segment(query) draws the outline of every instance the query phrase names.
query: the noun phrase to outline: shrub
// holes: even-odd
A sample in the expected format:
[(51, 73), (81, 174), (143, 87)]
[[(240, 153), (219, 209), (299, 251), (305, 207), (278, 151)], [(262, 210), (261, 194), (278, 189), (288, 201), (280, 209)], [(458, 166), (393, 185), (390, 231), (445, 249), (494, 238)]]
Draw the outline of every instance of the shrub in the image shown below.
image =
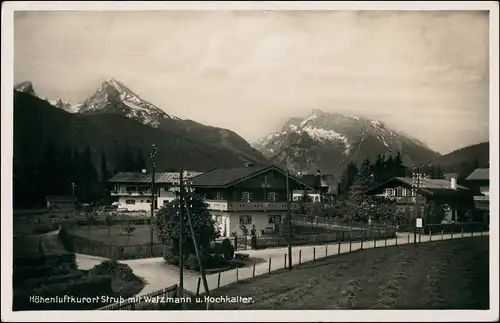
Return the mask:
[(224, 266), (227, 263), (222, 254), (218, 253), (212, 256), (212, 267), (214, 267), (216, 268)]
[(223, 240), (221, 244), (221, 251), (226, 261), (231, 261), (234, 257), (234, 248), (231, 242), (228, 238), (227, 238)]
[(199, 268), (198, 260), (196, 256), (197, 255), (190, 254), (189, 255), (186, 262), (186, 267), (189, 269), (197, 271), (201, 268)]

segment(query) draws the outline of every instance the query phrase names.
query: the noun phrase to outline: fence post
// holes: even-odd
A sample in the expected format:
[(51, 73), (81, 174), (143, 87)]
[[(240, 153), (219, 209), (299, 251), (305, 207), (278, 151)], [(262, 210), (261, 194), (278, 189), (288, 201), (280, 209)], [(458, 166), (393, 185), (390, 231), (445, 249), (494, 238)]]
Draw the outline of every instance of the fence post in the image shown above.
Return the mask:
[(408, 233), (408, 239), (407, 237), (408, 243), (409, 245), (410, 241), (410, 233)]
[(338, 256), (340, 253), (341, 245), (341, 241), (339, 241), (338, 244)]
[(453, 239), (454, 227), (453, 228), (453, 229), (451, 233), (451, 239)]
[(432, 233), (431, 229), (429, 229), (429, 233), (430, 241), (432, 241)]
[(473, 237), (473, 231), (471, 231), (471, 237)]
[(325, 257), (329, 256), (328, 255), (328, 244), (326, 244), (325, 247)]
[(483, 230), (481, 228), (480, 235), (481, 236), (483, 236)]
[(285, 254), (284, 257), (284, 268), (288, 267), (287, 266), (287, 254)]
[(462, 239), (464, 235), (464, 231), (462, 227), (461, 229), (461, 237)]
[(236, 271), (236, 282), (239, 282), (239, 270), (237, 269), (239, 269), (237, 266)]
[(398, 235), (396, 231), (395, 243), (397, 247), (398, 245)]
[(301, 264), (301, 260), (303, 259), (301, 259), (302, 253), (301, 251), (303, 250), (299, 249), (299, 264)]
[(444, 238), (444, 230), (441, 230), (441, 240), (445, 239)]
[(353, 251), (352, 250), (352, 240), (350, 237), (349, 244), (349, 252)]
[(385, 242), (384, 246), (387, 247), (387, 233), (385, 233)]
[(315, 254), (316, 254), (315, 249), (315, 247), (313, 247), (313, 261), (317, 260), (316, 259)]
[(271, 256), (269, 259), (269, 274), (271, 271)]
[(361, 242), (360, 249), (363, 250), (364, 235), (364, 233), (363, 231), (361, 236), (361, 240), (360, 244)]
[(421, 243), (421, 240), (422, 234), (423, 233), (419, 232), (419, 243)]
[(235, 234), (234, 239), (234, 250), (237, 250), (237, 237)]
[(220, 286), (220, 283), (221, 273), (219, 270), (218, 275), (217, 288), (221, 287)]
[(377, 242), (376, 237), (374, 234), (374, 248), (376, 248), (376, 240)]
[(201, 277), (202, 276), (198, 277), (197, 289), (196, 294), (197, 298), (199, 295), (199, 293), (201, 281)]

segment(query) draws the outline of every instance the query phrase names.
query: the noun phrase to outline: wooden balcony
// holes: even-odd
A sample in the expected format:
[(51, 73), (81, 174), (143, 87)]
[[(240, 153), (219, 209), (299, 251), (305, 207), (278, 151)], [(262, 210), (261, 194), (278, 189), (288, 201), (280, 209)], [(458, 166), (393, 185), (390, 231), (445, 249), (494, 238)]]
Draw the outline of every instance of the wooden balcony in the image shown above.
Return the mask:
[[(204, 200), (208, 205), (209, 209), (213, 210), (234, 212), (237, 211), (287, 211), (287, 202), (258, 201), (247, 202), (239, 201), (210, 200)], [(293, 209), (296, 203), (290, 201), (290, 208)]]
[(118, 191), (112, 191), (110, 192), (111, 196), (125, 196), (136, 197), (145, 196), (143, 197), (151, 196), (151, 191), (130, 191), (120, 190)]

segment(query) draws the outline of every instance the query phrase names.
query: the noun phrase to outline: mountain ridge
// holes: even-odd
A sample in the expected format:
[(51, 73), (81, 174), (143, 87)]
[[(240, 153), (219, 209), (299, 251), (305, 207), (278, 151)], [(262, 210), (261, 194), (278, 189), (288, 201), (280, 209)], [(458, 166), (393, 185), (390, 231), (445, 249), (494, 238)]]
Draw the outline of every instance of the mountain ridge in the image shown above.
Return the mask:
[(416, 165), (436, 158), (441, 155), (434, 151), (421, 141), (404, 135), (386, 126), (383, 122), (362, 117), (348, 116), (335, 112), (327, 112), (317, 109), (312, 109), (310, 114), (303, 118), (292, 117), (279, 130), (257, 141), (253, 146), (260, 151), (269, 159), (281, 164), (286, 164), (286, 158), (295, 171), (306, 172), (313, 172), (318, 170), (336, 175), (342, 172), (349, 162), (355, 162), (360, 163), (366, 157), (373, 159), (379, 154), (391, 155), (401, 151), (405, 163), (409, 165)]
[[(114, 79), (110, 78), (101, 83), (95, 93), (77, 105), (73, 105), (60, 99), (53, 101), (45, 100), (50, 104), (67, 112), (78, 115), (113, 114), (122, 116), (162, 131), (166, 136), (181, 137), (186, 140), (199, 143), (211, 149), (217, 149), (222, 153), (237, 154), (243, 159), (253, 162), (264, 162), (265, 158), (259, 151), (255, 149), (244, 139), (235, 132), (231, 130), (206, 125), (190, 120), (183, 120), (175, 116), (168, 114), (156, 106), (140, 97), (128, 87)], [(15, 86), (15, 92), (24, 92), (37, 98), (31, 82), (27, 81)]]

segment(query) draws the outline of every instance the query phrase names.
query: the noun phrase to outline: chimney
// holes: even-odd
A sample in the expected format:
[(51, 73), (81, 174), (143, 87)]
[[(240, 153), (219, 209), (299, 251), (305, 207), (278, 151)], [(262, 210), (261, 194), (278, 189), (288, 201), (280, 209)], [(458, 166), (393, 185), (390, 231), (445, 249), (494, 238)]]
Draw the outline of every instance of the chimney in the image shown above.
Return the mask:
[(457, 188), (457, 181), (455, 177), (451, 177), (451, 181), (450, 185), (451, 189), (456, 190)]
[(253, 164), (249, 162), (248, 162), (246, 163), (245, 164), (245, 168), (248, 168), (253, 166)]
[(147, 173), (146, 169), (142, 169), (142, 173), (145, 174)]

